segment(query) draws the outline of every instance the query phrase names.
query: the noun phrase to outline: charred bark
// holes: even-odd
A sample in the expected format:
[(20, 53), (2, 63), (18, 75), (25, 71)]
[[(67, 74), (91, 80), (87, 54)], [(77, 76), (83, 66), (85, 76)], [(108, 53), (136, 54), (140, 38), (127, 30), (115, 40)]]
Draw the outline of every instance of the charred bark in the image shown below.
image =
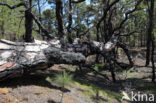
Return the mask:
[[(145, 66), (148, 66), (150, 62), (150, 57), (151, 53), (149, 52), (151, 52), (151, 48), (149, 47), (151, 47), (152, 35), (153, 28), (154, 26), (153, 27), (154, 23), (153, 25), (154, 15), (154, 0), (150, 0), (150, 4), (149, 13), (149, 25), (147, 33), (147, 41), (146, 48), (147, 46), (146, 53), (146, 62)], [(148, 2), (148, 1), (147, 0), (147, 2)]]
[(67, 38), (68, 36), (68, 42), (70, 43), (74, 42), (72, 40), (71, 33), (72, 19), (72, 5), (71, 0), (69, 0), (69, 10), (68, 23), (69, 23), (67, 28), (68, 34)]
[[(109, 69), (111, 73), (112, 77), (112, 79), (115, 83), (116, 80), (115, 75), (115, 69), (114, 71), (115, 65), (117, 65), (124, 69), (124, 70), (129, 68), (133, 67), (133, 62), (128, 50), (128, 48), (122, 43), (117, 41), (114, 37), (114, 35), (108, 42), (104, 44), (105, 43), (95, 42), (97, 41), (89, 42), (85, 42), (78, 44), (79, 43), (75, 44), (66, 43), (62, 44), (64, 45), (62, 49), (65, 51), (73, 52), (77, 53), (81, 53), (85, 56), (88, 57), (90, 55), (100, 54), (101, 55), (105, 58), (110, 67)], [(115, 55), (112, 54), (116, 54), (114, 52), (115, 47), (119, 47), (122, 48), (125, 53), (126, 54), (129, 61), (129, 64), (123, 63), (118, 62)], [(60, 47), (62, 47), (61, 45)]]
[[(25, 42), (34, 42), (34, 40), (32, 36), (33, 20), (33, 18), (31, 14), (32, 10), (31, 6), (32, 8), (32, 0), (29, 0), (29, 3), (27, 5), (27, 10), (25, 12), (25, 33), (24, 38)], [(28, 7), (29, 7), (29, 8), (28, 9)]]
[(134, 64), (130, 55), (127, 47), (125, 46), (127, 45), (122, 44), (124, 43), (117, 42), (117, 46), (118, 46), (124, 50), (125, 54), (126, 54), (129, 61), (129, 69), (131, 66), (132, 68)]
[(56, 17), (58, 25), (58, 32), (59, 38), (62, 38), (64, 35), (63, 20), (62, 21), (63, 16), (63, 13), (62, 0), (56, 0)]
[(33, 16), (32, 18), (31, 11), (30, 10), (26, 10), (25, 13), (25, 29), (26, 29), (24, 37), (25, 42), (34, 42), (34, 40), (32, 34), (33, 20)]
[(153, 73), (152, 78), (152, 82), (155, 82), (155, 70), (154, 57), (154, 51), (155, 47), (154, 42), (154, 38), (153, 36), (152, 45), (152, 51), (151, 56), (152, 68), (152, 75)]
[[(115, 67), (111, 66), (116, 64), (122, 67), (117, 61), (115, 57), (114, 59), (109, 53), (110, 52), (117, 46), (121, 47), (125, 52), (130, 62), (131, 63), (127, 66), (129, 67), (133, 66), (133, 63), (126, 47), (121, 43), (120, 43), (113, 41), (105, 44), (105, 45), (98, 42), (92, 42), (94, 43), (89, 42), (85, 42), (81, 44), (74, 44), (64, 43), (65, 47), (61, 49), (61, 45), (58, 41), (60, 40), (52, 41), (48, 42), (35, 40), (35, 43), (16, 43), (4, 40), (0, 40), (0, 79), (2, 80), (8, 78), (24, 75), (22, 74), (27, 73), (40, 69), (45, 69), (53, 65), (54, 64), (74, 64), (78, 65), (86, 63), (85, 62), (85, 58), (83, 55), (87, 56), (96, 54), (100, 54), (105, 57), (107, 61), (111, 62), (110, 67), (110, 69), (112, 76), (113, 81), (115, 81), (115, 77), (114, 68)], [(54, 48), (57, 47), (59, 48)]]
[(50, 42), (41, 41), (35, 40), (35, 43), (17, 43), (5, 40), (0, 40), (0, 81), (9, 78), (11, 78), (23, 75), (25, 73), (29, 73), (33, 71), (45, 69), (55, 64), (73, 64), (78, 65), (76, 64), (84, 63), (85, 59), (85, 57), (81, 54), (77, 53), (65, 52), (58, 48), (53, 47), (53, 44)]

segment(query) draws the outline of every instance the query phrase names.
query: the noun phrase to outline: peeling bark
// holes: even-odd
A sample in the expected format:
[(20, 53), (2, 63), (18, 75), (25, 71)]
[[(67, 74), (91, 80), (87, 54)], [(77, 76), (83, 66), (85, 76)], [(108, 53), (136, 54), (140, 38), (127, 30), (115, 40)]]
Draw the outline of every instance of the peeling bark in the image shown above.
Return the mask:
[(51, 42), (48, 42), (35, 40), (35, 43), (17, 43), (1, 39), (0, 42), (0, 81), (5, 79), (23, 75), (24, 73), (31, 72), (37, 70), (45, 69), (53, 65), (54, 64), (72, 64), (77, 65), (85, 62), (85, 58), (82, 54), (78, 53), (65, 52), (58, 48), (54, 47), (53, 46)]
[[(0, 80), (1, 80), (14, 77), (23, 75), (24, 73), (28, 73), (37, 70), (41, 70), (50, 67), (55, 64), (71, 64), (76, 65), (85, 64), (85, 57), (83, 56), (87, 56), (86, 57), (90, 55), (100, 54), (105, 57), (108, 61), (113, 62), (120, 66), (120, 63), (116, 62), (118, 61), (110, 55), (108, 54), (117, 46), (118, 46), (122, 48), (126, 54), (129, 60), (129, 64), (128, 67), (132, 67), (133, 63), (127, 49), (124, 44), (120, 43), (113, 39), (108, 42), (105, 44), (98, 42), (86, 42), (79, 44), (73, 44), (65, 43), (63, 47), (63, 49), (60, 40), (52, 40), (48, 42), (44, 41), (35, 40), (35, 42), (33, 43), (29, 43), (13, 42), (1, 39), (0, 40)], [(114, 74), (111, 76), (115, 78)], [(123, 67), (124, 69), (127, 67)]]

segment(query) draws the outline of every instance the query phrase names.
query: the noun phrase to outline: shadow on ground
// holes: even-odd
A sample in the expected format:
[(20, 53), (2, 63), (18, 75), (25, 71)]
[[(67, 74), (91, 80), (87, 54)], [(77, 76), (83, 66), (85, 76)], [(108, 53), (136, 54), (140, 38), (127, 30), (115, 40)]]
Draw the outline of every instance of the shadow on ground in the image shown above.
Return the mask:
[[(156, 94), (156, 83), (152, 83), (145, 79), (150, 78), (150, 75), (148, 78), (148, 76), (141, 78), (132, 77), (125, 80), (117, 80), (116, 84), (111, 81), (106, 80), (103, 76), (97, 74), (87, 69), (85, 70), (83, 70), (83, 72), (78, 71), (75, 73), (68, 70), (67, 71), (74, 75), (74, 81), (75, 81), (83, 85), (91, 86), (95, 85), (93, 86), (100, 88), (100, 90), (104, 90), (107, 94), (112, 95), (117, 102), (118, 100), (118, 103), (122, 103), (121, 98), (119, 98), (116, 94), (119, 94), (120, 97), (121, 90), (122, 91), (126, 91), (128, 92), (133, 91), (137, 92), (139, 91), (147, 93), (152, 93)], [(44, 72), (38, 74), (24, 75), (23, 76), (19, 78), (15, 78), (7, 80), (0, 82), (0, 88), (8, 87), (13, 88), (15, 88), (19, 86), (24, 86), (35, 85), (43, 87), (46, 87), (54, 89), (61, 90), (61, 87), (59, 87), (50, 83), (47, 80), (46, 82), (46, 77), (48, 76), (52, 78), (56, 75), (55, 74), (59, 73), (62, 71), (54, 70), (50, 69), (49, 71), (48, 69), (48, 73)], [(100, 101), (109, 102), (107, 99), (99, 96), (98, 99), (95, 94), (95, 96), (91, 98), (94, 102), (94, 103), (98, 103), (99, 99)], [(66, 89), (65, 92), (70, 92), (70, 90)], [(54, 103), (51, 101), (49, 101), (49, 103)], [(78, 88), (80, 92), (82, 90)], [(77, 72), (79, 72), (79, 74), (78, 76)], [(110, 75), (107, 76), (110, 77)], [(113, 93), (117, 93), (115, 94)], [(139, 73), (138, 74), (139, 76)]]
[[(46, 80), (46, 76), (47, 78), (48, 76), (52, 78), (54, 77), (57, 72), (58, 74), (58, 71), (51, 71), (53, 70), (49, 71), (48, 73), (44, 73), (44, 71), (39, 71), (39, 73), (26, 74), (20, 77), (9, 79), (5, 80), (0, 82), (0, 88), (8, 87), (11, 88), (16, 88), (20, 86), (27, 86), (34, 85), (42, 87), (47, 87), (53, 89), (59, 90), (62, 91), (62, 88), (56, 85), (51, 83)], [(71, 91), (65, 88), (63, 91), (64, 92), (69, 92)]]

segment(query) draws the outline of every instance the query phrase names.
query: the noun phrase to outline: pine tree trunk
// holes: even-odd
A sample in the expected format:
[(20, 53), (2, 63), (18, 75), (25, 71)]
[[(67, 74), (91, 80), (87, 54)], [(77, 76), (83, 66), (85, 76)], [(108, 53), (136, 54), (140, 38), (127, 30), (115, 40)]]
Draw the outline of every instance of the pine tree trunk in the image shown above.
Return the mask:
[(33, 22), (33, 18), (31, 14), (32, 9), (31, 8), (32, 4), (32, 0), (29, 0), (29, 6), (30, 8), (29, 9), (25, 11), (25, 34), (24, 38), (25, 42), (33, 42), (34, 40), (32, 36), (32, 32)]
[(77, 64), (84, 63), (85, 61), (85, 57), (81, 54), (77, 53), (65, 52), (60, 49), (51, 46), (53, 45), (51, 42), (39, 41), (38, 40), (33, 43), (17, 43), (5, 40), (1, 40), (0, 38), (0, 81), (9, 78), (11, 78), (23, 75), (24, 73), (28, 73), (33, 71), (45, 69), (55, 64)]
[(67, 35), (68, 39), (69, 44), (70, 43), (74, 42), (72, 40), (71, 30), (72, 22), (72, 5), (71, 0), (69, 0), (69, 10), (68, 23), (69, 23), (67, 28), (68, 32), (68, 37)]
[(155, 80), (155, 70), (154, 57), (154, 51), (155, 47), (154, 42), (154, 38), (152, 41), (152, 51), (151, 56), (152, 68), (152, 75), (153, 73), (152, 78), (152, 82), (156, 81)]
[(56, 17), (58, 25), (58, 32), (59, 38), (62, 38), (64, 35), (63, 20), (63, 13), (62, 0), (56, 0)]
[(147, 46), (146, 55), (146, 64), (144, 65), (148, 66), (150, 62), (150, 57), (151, 47), (150, 49), (151, 45), (151, 43), (152, 39), (151, 41), (152, 37), (153, 26), (154, 24), (153, 25), (154, 17), (154, 0), (150, 0), (150, 4), (149, 13), (149, 27), (147, 33), (147, 41), (146, 48)]

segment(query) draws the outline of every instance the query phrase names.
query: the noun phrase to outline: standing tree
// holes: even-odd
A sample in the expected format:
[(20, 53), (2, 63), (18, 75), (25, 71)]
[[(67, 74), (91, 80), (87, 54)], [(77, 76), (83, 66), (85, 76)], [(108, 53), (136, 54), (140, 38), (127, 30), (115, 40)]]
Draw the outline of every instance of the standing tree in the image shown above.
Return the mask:
[(11, 9), (15, 9), (20, 7), (24, 7), (25, 8), (24, 12), (25, 16), (25, 33), (24, 38), (25, 42), (33, 42), (34, 40), (32, 34), (33, 20), (34, 20), (44, 34), (44, 36), (46, 36), (50, 39), (54, 37), (44, 28), (44, 27), (38, 19), (32, 12), (32, 8), (36, 5), (32, 5), (32, 0), (24, 1), (26, 0), (21, 0), (20, 2), (12, 6), (7, 3), (0, 3), (0, 5), (5, 6), (6, 6)]
[(48, 32), (51, 33), (54, 31), (52, 30), (56, 31), (54, 29), (56, 28), (52, 28), (55, 26), (56, 19), (55, 21), (55, 11), (50, 9), (45, 10), (43, 12), (43, 16), (42, 21), (45, 27), (46, 29), (47, 27)]
[(24, 38), (25, 42), (33, 42), (34, 41), (32, 36), (32, 32), (33, 20), (31, 13), (32, 9), (32, 0), (26, 1), (22, 0), (24, 1), (19, 2), (21, 3), (16, 4), (13, 6), (11, 6), (7, 3), (0, 3), (0, 5), (6, 6), (11, 9), (15, 9), (21, 7), (22, 6), (26, 8), (25, 13), (25, 33)]
[[(0, 28), (1, 38), (6, 38), (4, 39), (12, 40), (14, 41), (19, 40), (24, 33), (25, 32), (24, 29), (24, 24), (23, 26), (24, 21), (23, 23), (24, 14), (20, 12), (15, 12), (17, 11), (21, 11), (25, 8), (21, 7), (13, 10), (8, 8), (9, 7), (4, 6), (0, 6)], [(11, 5), (16, 4), (14, 3), (19, 3), (20, 0), (16, 0), (15, 2), (12, 2), (12, 0), (0, 0), (0, 2), (7, 3)]]
[(28, 0), (30, 1), (25, 3), (26, 4), (25, 7), (26, 7), (25, 14), (25, 27), (26, 29), (24, 37), (25, 42), (33, 42), (34, 40), (32, 36), (33, 20), (33, 18), (31, 14), (32, 10), (32, 0)]
[[(153, 38), (155, 38), (153, 33), (154, 23), (154, 10), (155, 0), (150, 0), (150, 4), (149, 15), (149, 22), (148, 35), (147, 48), (146, 61), (146, 66), (149, 65), (150, 60), (149, 57), (151, 51), (151, 57), (152, 67), (152, 71), (153, 75), (152, 78), (152, 82), (156, 81), (155, 80), (155, 71), (154, 56), (154, 51), (155, 47), (154, 42), (155, 44), (155, 39)], [(151, 49), (152, 48), (150, 52), (150, 47), (148, 47), (149, 46), (152, 45)]]
[(72, 42), (71, 32), (72, 20), (72, 5), (71, 0), (69, 0), (69, 10), (68, 23), (67, 32), (68, 30), (68, 37), (67, 35), (68, 39), (68, 40), (71, 44)]
[(151, 50), (151, 45), (153, 38), (152, 40), (152, 35), (154, 24), (153, 20), (154, 22), (154, 0), (150, 0), (150, 3), (148, 0), (146, 1), (148, 6), (149, 20), (148, 28), (147, 33), (147, 41), (146, 48), (147, 46), (146, 55), (146, 62), (145, 66), (148, 66), (150, 62), (150, 58), (151, 52), (150, 54)]
[(62, 0), (55, 0), (56, 4), (56, 17), (58, 25), (58, 32), (59, 38), (63, 38), (64, 34), (64, 30), (63, 17), (63, 4)]

